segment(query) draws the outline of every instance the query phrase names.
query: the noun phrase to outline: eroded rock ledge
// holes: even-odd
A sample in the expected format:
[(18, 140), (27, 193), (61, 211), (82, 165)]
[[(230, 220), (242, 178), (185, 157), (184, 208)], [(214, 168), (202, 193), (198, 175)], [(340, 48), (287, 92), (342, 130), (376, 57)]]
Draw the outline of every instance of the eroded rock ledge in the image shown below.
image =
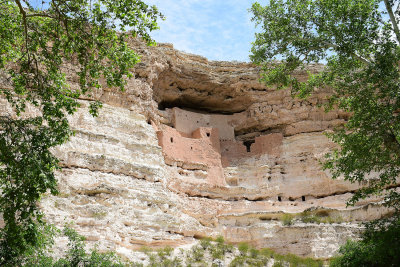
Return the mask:
[[(278, 91), (258, 83), (258, 68), (248, 63), (230, 62), (210, 62), (205, 58), (174, 50), (171, 45), (161, 44), (156, 47), (148, 47), (133, 39), (130, 45), (142, 55), (142, 61), (135, 69), (135, 79), (130, 80), (125, 93), (109, 87), (93, 92), (92, 96), (82, 99), (82, 108), (69, 120), (76, 133), (69, 142), (54, 151), (61, 160), (64, 168), (58, 175), (61, 194), (56, 197), (46, 196), (41, 204), (49, 220), (61, 226), (67, 221), (73, 221), (78, 232), (86, 236), (90, 245), (98, 244), (100, 250), (114, 250), (125, 257), (137, 260), (135, 251), (143, 245), (155, 247), (168, 245), (176, 247), (193, 243), (200, 237), (223, 235), (228, 242), (248, 242), (258, 247), (269, 247), (280, 252), (320, 258), (330, 258), (346, 239), (357, 236), (360, 230), (359, 222), (378, 218), (391, 211), (381, 207), (379, 199), (370, 199), (360, 203), (355, 207), (347, 208), (345, 202), (360, 185), (351, 184), (342, 180), (332, 180), (329, 173), (323, 171), (319, 163), (325, 153), (333, 149), (334, 145), (322, 133), (344, 123), (349, 115), (336, 109), (327, 113), (317, 105), (324, 102), (329, 92), (321, 90), (306, 100), (293, 99), (288, 91)], [(309, 210), (325, 218), (324, 222), (294, 220), (292, 226), (283, 225), (282, 218), (283, 214), (292, 214), (296, 219)], [(97, 118), (91, 117), (87, 111), (88, 103), (96, 98), (104, 102), (104, 106)], [(68, 77), (72, 87), (76, 85), (75, 67), (67, 64)], [(7, 112), (7, 106), (3, 100), (0, 104), (0, 112)], [(313, 72), (324, 67), (316, 64), (308, 69)], [(66, 244), (66, 240), (59, 240), (60, 252)], [(298, 72), (297, 76), (305, 78), (306, 74)]]

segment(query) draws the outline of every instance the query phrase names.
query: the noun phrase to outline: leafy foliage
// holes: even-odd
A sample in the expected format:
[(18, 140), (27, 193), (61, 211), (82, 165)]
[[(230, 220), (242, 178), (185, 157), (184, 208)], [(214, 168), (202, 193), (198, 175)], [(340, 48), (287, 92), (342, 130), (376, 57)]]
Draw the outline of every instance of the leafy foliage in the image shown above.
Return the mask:
[(369, 266), (398, 266), (400, 262), (400, 218), (396, 216), (389, 219), (384, 219), (368, 223), (360, 241), (348, 241), (345, 245), (340, 248), (339, 256), (332, 260), (330, 266), (344, 266), (348, 267)]
[[(392, 219), (373, 222), (367, 225), (367, 229), (360, 242), (349, 241), (341, 250), (342, 255), (334, 261), (333, 266), (397, 266), (399, 262), (398, 239), (398, 217), (400, 205), (400, 194), (396, 189), (400, 172), (400, 36), (399, 26), (400, 12), (398, 0), (270, 0), (268, 5), (264, 7), (257, 3), (252, 6), (253, 20), (262, 27), (262, 32), (257, 34), (252, 49), (252, 60), (263, 66), (262, 81), (269, 85), (275, 84), (279, 88), (290, 88), (295, 96), (306, 97), (318, 88), (329, 88), (331, 95), (327, 100), (326, 109), (338, 108), (352, 114), (346, 124), (328, 135), (340, 147), (325, 157), (324, 168), (330, 170), (334, 178), (342, 177), (351, 182), (358, 182), (365, 185), (353, 195), (348, 204), (353, 205), (360, 200), (373, 195), (384, 195), (384, 204), (396, 211)], [(325, 67), (318, 73), (308, 73), (307, 81), (301, 81), (292, 74), (295, 70), (305, 70), (310, 63), (326, 62)], [(318, 222), (320, 218), (311, 214), (304, 214), (302, 220), (308, 222)]]
[[(265, 8), (256, 2), (252, 7), (253, 19), (262, 29), (256, 36), (252, 49), (252, 61), (262, 65), (262, 81), (269, 85), (275, 84), (280, 88), (290, 88), (293, 94), (300, 97), (306, 97), (318, 88), (330, 87), (331, 93), (326, 108), (337, 107), (352, 114), (347, 123), (328, 136), (341, 147), (328, 155), (323, 167), (332, 171), (333, 179), (342, 176), (347, 180), (353, 182), (368, 182), (367, 186), (357, 191), (347, 204), (353, 205), (359, 200), (374, 194), (378, 194), (394, 184), (400, 173), (400, 73), (399, 69), (400, 53), (400, 35), (398, 30), (399, 12), (393, 10), (397, 1), (365, 0), (271, 0)], [(308, 64), (326, 62), (326, 66), (319, 73), (309, 73), (307, 81), (301, 81), (292, 74), (295, 70), (306, 69)], [(399, 195), (395, 190), (386, 192), (386, 204), (395, 208), (399, 206)]]
[[(6, 225), (0, 230), (0, 265), (18, 265), (18, 257), (34, 247), (39, 246), (43, 237), (41, 230), (46, 227), (41, 213), (36, 206), (41, 195), (47, 191), (57, 195), (57, 185), (54, 173), (59, 168), (59, 161), (51, 154), (50, 149), (65, 142), (73, 133), (69, 126), (66, 116), (75, 112), (79, 106), (78, 98), (101, 86), (100, 79), (104, 79), (105, 83), (108, 87), (118, 87), (123, 91), (127, 78), (133, 77), (129, 70), (139, 61), (139, 56), (127, 46), (125, 39), (129, 36), (139, 36), (149, 43), (153, 43), (149, 35), (150, 31), (157, 29), (156, 21), (161, 15), (154, 6), (149, 6), (142, 1), (122, 0), (80, 0), (68, 1), (60, 0), (42, 1), (42, 5), (38, 6), (36, 1), (4, 0), (0, 4), (0, 97), (7, 100), (11, 108), (10, 113), (0, 115), (0, 211)], [(78, 88), (69, 88), (62, 65), (68, 61), (76, 67), (79, 84)], [(101, 103), (93, 102), (90, 109), (91, 115), (96, 115)], [(30, 112), (24, 115), (28, 107)], [(130, 32), (124, 32), (129, 27)]]
[(100, 252), (95, 249), (88, 253), (85, 250), (84, 238), (77, 233), (76, 231), (69, 227), (65, 227), (63, 230), (63, 234), (67, 237), (69, 241), (68, 246), (69, 248), (65, 256), (57, 260), (56, 260), (50, 256), (48, 256), (46, 252), (42, 250), (36, 250), (34, 254), (27, 256), (23, 262), (24, 267), (25, 266), (58, 267), (90, 266), (107, 267), (121, 267), (125, 266), (117, 256), (111, 252), (103, 253)]

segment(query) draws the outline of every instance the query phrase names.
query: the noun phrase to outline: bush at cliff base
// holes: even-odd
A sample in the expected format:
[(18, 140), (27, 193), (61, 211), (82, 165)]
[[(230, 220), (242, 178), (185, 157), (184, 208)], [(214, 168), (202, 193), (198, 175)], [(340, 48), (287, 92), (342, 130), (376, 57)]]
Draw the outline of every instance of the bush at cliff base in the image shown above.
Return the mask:
[[(83, 267), (86, 266), (109, 267), (122, 267), (127, 266), (121, 262), (119, 257), (112, 252), (99, 252), (96, 248), (89, 253), (86, 252), (85, 248), (84, 237), (80, 235), (73, 229), (67, 226), (63, 229), (62, 234), (68, 238), (68, 248), (65, 253), (64, 257), (56, 259), (51, 255), (51, 250), (49, 250), (49, 246), (42, 247), (41, 249), (37, 249), (33, 248), (20, 258), (21, 266), (36, 267), (74, 267), (79, 266)], [(51, 244), (54, 240), (50, 240)], [(5, 265), (9, 267), (13, 265)]]
[(400, 214), (398, 214), (388, 219), (382, 219), (366, 224), (366, 229), (362, 236), (360, 241), (347, 241), (347, 243), (341, 247), (339, 251), (340, 255), (331, 261), (331, 266), (337, 267), (341, 266), (356, 267), (369, 266), (367, 267), (382, 266), (388, 267), (391, 266), (400, 266)]

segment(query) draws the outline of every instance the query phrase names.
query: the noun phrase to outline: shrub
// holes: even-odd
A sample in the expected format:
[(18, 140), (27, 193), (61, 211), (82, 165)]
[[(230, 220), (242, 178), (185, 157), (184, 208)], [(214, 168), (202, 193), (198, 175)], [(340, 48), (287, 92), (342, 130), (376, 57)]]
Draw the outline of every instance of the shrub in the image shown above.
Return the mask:
[(243, 242), (238, 245), (238, 249), (243, 256), (247, 255), (247, 253), (249, 249), (249, 245), (246, 243)]
[(300, 214), (301, 220), (302, 222), (307, 223), (321, 223), (321, 218), (315, 215), (308, 211), (305, 211)]
[(158, 257), (162, 259), (166, 259), (167, 257), (171, 256), (171, 254), (173, 250), (171, 247), (168, 246), (164, 248), (158, 250), (157, 253)]
[(235, 257), (232, 261), (229, 266), (232, 267), (239, 267), (246, 266), (245, 264), (246, 262), (245, 257), (241, 256), (236, 256), (238, 257)]
[(100, 252), (95, 249), (88, 253), (85, 250), (84, 237), (78, 234), (74, 229), (67, 227), (63, 228), (63, 234), (68, 237), (68, 249), (65, 257), (55, 260), (42, 251), (39, 251), (34, 254), (29, 255), (26, 259), (23, 265), (26, 266), (57, 267), (91, 266), (106, 267), (119, 267), (126, 266), (121, 262), (120, 258), (111, 252), (103, 253)]
[(211, 243), (211, 240), (206, 238), (204, 240), (203, 238), (200, 242), (200, 246), (204, 249), (208, 249), (206, 248), (210, 247)]
[(283, 225), (288, 226), (292, 225), (293, 223), (294, 216), (291, 214), (284, 214), (281, 218)]
[(281, 261), (275, 261), (272, 267), (285, 267)]
[(201, 261), (204, 257), (204, 252), (205, 252), (203, 248), (200, 246), (194, 246), (191, 251), (191, 255), (194, 261), (197, 262)]
[(222, 236), (218, 236), (215, 241), (219, 244), (224, 244), (225, 240), (224, 242), (224, 237)]
[(251, 248), (250, 251), (250, 257), (253, 258), (257, 258), (259, 254), (259, 251), (257, 249)]
[(325, 223), (330, 223), (328, 224), (337, 223), (342, 223), (344, 221), (342, 217), (341, 216), (337, 216), (333, 217), (330, 216), (320, 219), (320, 222)]
[(210, 252), (213, 259), (222, 259), (225, 254), (225, 252), (223, 248), (223, 247), (216, 245), (218, 246), (213, 246), (210, 248)]

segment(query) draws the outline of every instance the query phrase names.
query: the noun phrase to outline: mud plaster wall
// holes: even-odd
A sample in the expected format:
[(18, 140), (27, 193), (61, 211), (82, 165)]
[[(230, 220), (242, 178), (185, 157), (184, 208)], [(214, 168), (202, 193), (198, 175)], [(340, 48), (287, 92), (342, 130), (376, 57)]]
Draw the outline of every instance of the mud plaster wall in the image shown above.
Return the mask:
[(243, 158), (250, 157), (258, 156), (267, 154), (271, 157), (278, 157), (280, 154), (283, 137), (282, 133), (273, 133), (266, 135), (260, 136), (255, 138), (255, 142), (251, 144), (249, 150), (247, 148), (242, 142), (232, 141), (221, 141), (221, 152), (222, 162), (223, 168), (232, 165), (235, 161)]
[(162, 131), (158, 131), (157, 133), (159, 144), (162, 148), (166, 163), (172, 165), (176, 164), (185, 169), (200, 170), (206, 171), (207, 173), (206, 179), (208, 184), (217, 185), (225, 185), (221, 163), (220, 144), (219, 140), (218, 129), (212, 128), (199, 128), (193, 132), (190, 136), (181, 133), (175, 129), (167, 126)]
[(183, 133), (190, 134), (197, 129), (201, 127), (209, 127), (218, 129), (219, 133), (219, 140), (235, 140), (234, 126), (245, 120), (246, 116), (244, 112), (240, 113), (236, 113), (232, 115), (212, 114), (204, 114), (183, 110), (178, 108), (174, 108), (169, 112), (172, 112), (173, 124), (175, 129)]

